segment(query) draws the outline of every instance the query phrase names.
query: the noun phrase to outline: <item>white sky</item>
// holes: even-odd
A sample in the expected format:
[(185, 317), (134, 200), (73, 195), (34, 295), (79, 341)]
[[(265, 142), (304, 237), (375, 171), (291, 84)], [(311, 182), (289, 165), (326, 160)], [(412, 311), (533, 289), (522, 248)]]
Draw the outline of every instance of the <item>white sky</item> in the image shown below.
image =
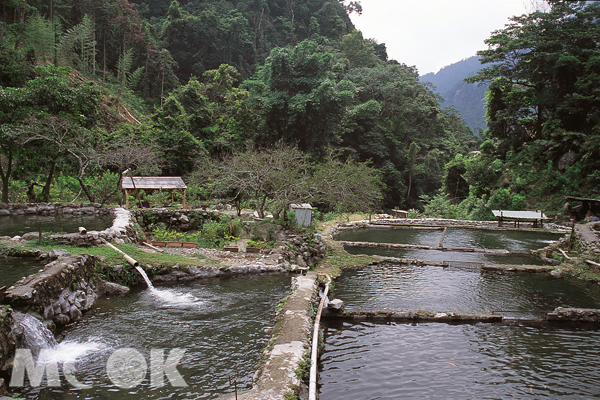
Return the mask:
[(492, 31), (503, 28), (510, 16), (525, 14), (532, 3), (526, 0), (361, 0), (363, 12), (361, 16), (351, 14), (352, 23), (363, 33), (364, 38), (373, 38), (386, 45), (389, 58), (408, 65), (417, 67), (420, 75), (437, 71), (445, 66), (475, 55), (477, 51), (487, 48), (483, 41), (489, 37)]

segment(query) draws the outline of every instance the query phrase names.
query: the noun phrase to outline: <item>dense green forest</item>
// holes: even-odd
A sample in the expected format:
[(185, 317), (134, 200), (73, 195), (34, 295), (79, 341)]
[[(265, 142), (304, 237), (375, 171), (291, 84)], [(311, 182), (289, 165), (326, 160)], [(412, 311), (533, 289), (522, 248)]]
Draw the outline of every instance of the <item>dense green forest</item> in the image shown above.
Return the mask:
[(265, 169), (277, 170), (268, 160), (279, 148), (292, 155), (299, 151), (306, 166), (271, 181), (291, 183), (297, 175), (327, 182), (328, 167), (332, 176), (364, 179), (338, 186), (338, 194), (365, 189), (381, 192), (365, 201), (332, 200), (321, 183), (282, 195), (270, 189), (265, 196), (284, 196), (277, 202), (311, 200), (323, 208), (344, 211), (390, 207), (417, 208), (475, 218), (491, 207), (525, 207), (558, 202), (544, 198), (563, 194), (598, 194), (598, 97), (595, 71), (598, 54), (598, 8), (575, 2), (552, 2), (551, 12), (515, 18), (512, 25), (488, 39), (489, 49), (481, 52), (483, 63), (494, 63), (470, 79), (489, 82), (487, 132), (479, 154), (479, 141), (454, 110), (440, 107), (439, 96), (421, 83), (416, 70), (388, 57), (385, 46), (355, 30), (348, 15), (361, 12), (360, 2), (335, 0), (220, 0), (191, 1), (65, 0), (0, 0), (0, 176), (2, 180), (2, 201), (61, 201), (83, 198), (98, 202), (114, 201), (118, 181), (126, 169), (129, 174), (183, 175), (190, 186), (188, 195), (200, 202), (216, 196), (236, 202), (257, 203), (259, 197), (246, 185), (231, 186), (233, 171), (224, 167), (244, 154), (263, 163)]

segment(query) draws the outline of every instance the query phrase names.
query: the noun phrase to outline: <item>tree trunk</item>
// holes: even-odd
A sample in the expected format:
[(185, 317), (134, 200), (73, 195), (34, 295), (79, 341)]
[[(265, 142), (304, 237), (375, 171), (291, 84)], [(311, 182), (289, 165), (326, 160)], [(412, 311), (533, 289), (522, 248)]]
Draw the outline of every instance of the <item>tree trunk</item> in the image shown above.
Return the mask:
[(51, 162), (50, 168), (47, 179), (42, 191), (41, 196), (40, 196), (42, 200), (48, 202), (50, 199), (50, 187), (54, 177), (56, 162), (54, 158)]
[(2, 202), (8, 204), (9, 202), (9, 181), (12, 171), (12, 151), (9, 151), (8, 161), (7, 166), (6, 173), (1, 164), (1, 154), (0, 157), (0, 177), (2, 181)]
[(105, 34), (103, 37), (103, 83), (105, 83), (106, 77), (106, 51), (105, 38)]
[(408, 187), (406, 200), (408, 201), (410, 197), (412, 182), (412, 171), (410, 171), (409, 174), (409, 182)]
[(77, 176), (77, 179), (80, 184), (82, 188), (82, 189), (91, 203), (94, 203), (95, 201), (95, 197), (90, 193), (88, 188), (86, 184), (84, 183), (82, 178), (81, 176)]

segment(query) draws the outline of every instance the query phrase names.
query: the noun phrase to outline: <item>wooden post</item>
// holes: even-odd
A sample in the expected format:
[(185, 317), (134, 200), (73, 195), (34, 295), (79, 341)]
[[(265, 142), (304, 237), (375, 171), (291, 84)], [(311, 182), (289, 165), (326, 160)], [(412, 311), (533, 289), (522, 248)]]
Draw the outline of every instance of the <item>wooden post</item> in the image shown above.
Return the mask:
[(126, 200), (126, 209), (129, 209), (129, 201), (128, 196), (129, 198), (129, 194), (127, 190), (128, 189), (124, 189)]
[(443, 248), (443, 242), (447, 231), (447, 227), (445, 227), (443, 233), (442, 237), (439, 243), (439, 248)]
[(572, 248), (574, 240), (574, 236), (575, 228), (576, 218), (573, 218), (571, 234), (570, 235), (568, 250), (570, 252)]

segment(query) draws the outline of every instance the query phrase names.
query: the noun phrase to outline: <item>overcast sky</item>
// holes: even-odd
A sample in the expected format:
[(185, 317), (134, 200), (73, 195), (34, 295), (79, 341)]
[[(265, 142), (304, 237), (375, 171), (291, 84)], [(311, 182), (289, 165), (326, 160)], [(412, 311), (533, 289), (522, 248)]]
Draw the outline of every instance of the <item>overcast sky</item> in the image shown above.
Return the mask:
[(492, 31), (503, 28), (510, 16), (525, 14), (531, 2), (527, 0), (361, 0), (362, 15), (351, 14), (351, 18), (357, 29), (361, 30), (365, 38), (374, 38), (380, 43), (386, 43), (389, 58), (411, 66), (416, 66), (421, 76), (430, 72), (435, 72), (445, 66), (475, 55), (477, 50), (483, 50), (487, 46), (482, 42), (489, 37)]

